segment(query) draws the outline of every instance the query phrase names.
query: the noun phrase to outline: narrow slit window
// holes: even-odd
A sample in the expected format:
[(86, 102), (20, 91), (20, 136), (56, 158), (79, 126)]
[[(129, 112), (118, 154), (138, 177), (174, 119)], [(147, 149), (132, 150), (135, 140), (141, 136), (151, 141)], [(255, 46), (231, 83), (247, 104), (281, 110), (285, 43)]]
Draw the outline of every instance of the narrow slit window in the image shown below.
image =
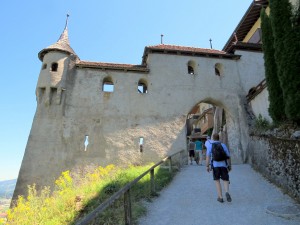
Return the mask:
[(84, 151), (88, 151), (87, 150), (89, 143), (89, 136), (87, 135), (85, 135), (84, 146), (85, 146)]
[(144, 139), (145, 138), (141, 137), (139, 139), (139, 148), (140, 152), (143, 152)]
[(47, 64), (45, 62), (42, 67), (43, 71), (44, 70), (47, 68)]

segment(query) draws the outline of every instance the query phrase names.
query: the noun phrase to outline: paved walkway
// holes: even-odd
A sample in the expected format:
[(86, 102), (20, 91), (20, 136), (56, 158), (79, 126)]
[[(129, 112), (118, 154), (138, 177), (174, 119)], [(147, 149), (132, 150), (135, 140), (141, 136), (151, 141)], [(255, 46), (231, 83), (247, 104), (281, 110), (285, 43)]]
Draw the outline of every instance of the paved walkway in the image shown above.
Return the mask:
[[(187, 165), (178, 173), (172, 182), (168, 187), (161, 191), (160, 196), (149, 203), (145, 203), (148, 209), (148, 214), (139, 220), (139, 225), (231, 225), (300, 225), (300, 210), (299, 205), (288, 196), (282, 193), (277, 187), (270, 183), (258, 173), (253, 170), (250, 165), (233, 165), (233, 169), (230, 175), (231, 184), (230, 185), (230, 191), (232, 198), (232, 202), (227, 202), (224, 197), (225, 203), (218, 203), (215, 185), (211, 173), (207, 173), (204, 166), (199, 166), (194, 163), (194, 165)], [(288, 219), (281, 216), (289, 217)]]

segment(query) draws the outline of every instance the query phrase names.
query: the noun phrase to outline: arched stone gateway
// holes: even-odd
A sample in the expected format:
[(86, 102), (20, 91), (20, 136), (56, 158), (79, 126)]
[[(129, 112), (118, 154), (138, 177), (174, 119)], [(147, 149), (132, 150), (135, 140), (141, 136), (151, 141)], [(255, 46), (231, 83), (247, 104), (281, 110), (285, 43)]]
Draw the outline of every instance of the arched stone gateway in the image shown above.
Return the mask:
[[(241, 163), (245, 162), (245, 152), (247, 145), (248, 141), (248, 137), (247, 133), (248, 131), (247, 124), (244, 124), (245, 119), (244, 116), (244, 109), (237, 106), (243, 105), (238, 98), (233, 100), (233, 96), (226, 97), (219, 100), (213, 99), (209, 97), (204, 98), (201, 102), (204, 102), (212, 105), (216, 108), (222, 109), (225, 111), (226, 129), (226, 137), (224, 137), (224, 143), (226, 143), (230, 149), (233, 163)], [(243, 136), (243, 131), (244, 133), (245, 136)]]
[[(262, 53), (248, 50), (236, 50), (235, 54), (231, 54), (218, 50), (166, 45), (149, 46), (145, 48), (141, 65), (117, 64), (81, 61), (69, 45), (66, 28), (58, 42), (42, 50), (39, 55), (43, 65), (40, 74), (36, 89), (37, 97), (37, 108), (22, 163), (14, 195), (14, 199), (20, 194), (26, 194), (27, 185), (35, 183), (39, 186), (52, 186), (56, 178), (65, 170), (71, 170), (79, 166), (96, 165), (104, 166), (111, 163), (120, 164), (136, 164), (157, 161), (164, 156), (186, 148), (186, 116), (194, 106), (200, 102), (206, 102), (224, 108), (226, 112), (226, 123), (228, 135), (228, 144), (231, 150), (234, 163), (244, 163), (248, 139), (246, 117), (244, 106), (246, 96), (249, 90), (263, 79), (264, 71)], [(51, 70), (51, 66), (44, 66), (56, 64), (56, 71)], [(104, 83), (108, 89), (113, 85), (113, 90), (103, 90)], [(142, 85), (144, 91), (136, 91)]]

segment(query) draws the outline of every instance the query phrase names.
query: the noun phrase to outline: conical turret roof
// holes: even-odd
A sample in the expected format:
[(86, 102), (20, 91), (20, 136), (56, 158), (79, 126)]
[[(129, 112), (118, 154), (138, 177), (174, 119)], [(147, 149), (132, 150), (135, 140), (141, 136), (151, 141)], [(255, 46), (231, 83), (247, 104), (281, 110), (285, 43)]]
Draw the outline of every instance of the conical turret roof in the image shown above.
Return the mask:
[(67, 53), (76, 55), (76, 54), (72, 48), (71, 48), (68, 36), (68, 30), (67, 26), (68, 22), (68, 14), (65, 27), (57, 42), (45, 48), (38, 53), (38, 56), (41, 61), (43, 60), (44, 55), (50, 51), (59, 51)]

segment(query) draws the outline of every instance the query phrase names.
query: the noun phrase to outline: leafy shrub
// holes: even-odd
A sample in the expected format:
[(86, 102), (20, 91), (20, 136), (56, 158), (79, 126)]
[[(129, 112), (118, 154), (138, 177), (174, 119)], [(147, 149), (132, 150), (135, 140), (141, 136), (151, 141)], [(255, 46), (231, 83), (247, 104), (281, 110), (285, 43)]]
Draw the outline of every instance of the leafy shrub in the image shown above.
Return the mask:
[(255, 128), (259, 130), (266, 130), (270, 127), (270, 123), (267, 119), (263, 118), (261, 114), (260, 113), (257, 119), (256, 117), (255, 124)]
[(268, 135), (272, 134), (273, 131), (279, 123), (270, 123), (267, 119), (263, 118), (261, 114), (259, 114), (259, 116), (255, 119), (254, 124), (250, 131), (250, 135)]

